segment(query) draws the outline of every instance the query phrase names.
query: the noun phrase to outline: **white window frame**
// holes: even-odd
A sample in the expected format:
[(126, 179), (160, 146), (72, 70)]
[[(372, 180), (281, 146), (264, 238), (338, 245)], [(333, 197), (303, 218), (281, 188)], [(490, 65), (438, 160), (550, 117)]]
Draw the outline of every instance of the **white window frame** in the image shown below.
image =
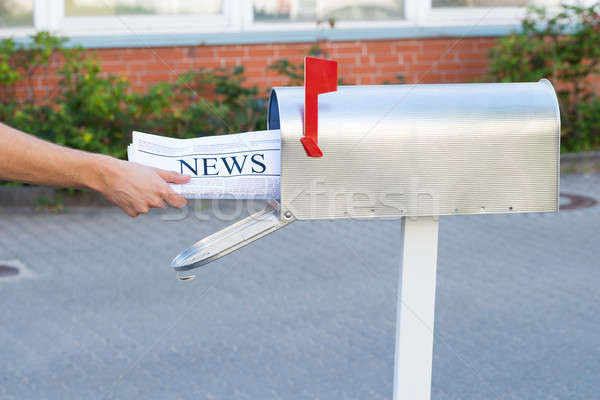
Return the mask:
[[(254, 22), (253, 0), (223, 0), (223, 12), (219, 15), (196, 15), (192, 16), (172, 15), (128, 15), (85, 17), (65, 17), (64, 0), (34, 0), (33, 14), (34, 27), (0, 28), (0, 37), (23, 37), (41, 30), (47, 30), (57, 34), (72, 37), (96, 36), (95, 37), (124, 35), (135, 36), (168, 34), (223, 33), (283, 32), (308, 31), (316, 32), (332, 30), (326, 22), (318, 26), (313, 22)], [(335, 31), (349, 31), (376, 30), (382, 28), (403, 28), (511, 25), (518, 26), (526, 11), (525, 7), (454, 7), (432, 8), (432, 0), (405, 0), (405, 19), (382, 21), (338, 21), (335, 25)], [(594, 4), (594, 0), (568, 0), (568, 2), (586, 5)]]
[[(241, 25), (245, 31), (286, 31), (315, 30), (316, 22), (288, 22), (284, 21), (262, 22), (254, 22), (253, 0), (241, 0), (242, 16), (243, 19)], [(361, 29), (391, 27), (407, 27), (414, 26), (417, 16), (417, 5), (420, 0), (405, 0), (405, 16), (403, 19), (380, 21), (337, 21), (335, 24), (335, 29)], [(330, 29), (325, 21), (318, 29)]]
[[(526, 16), (527, 7), (432, 7), (432, 0), (419, 0), (419, 15), (418, 20), (420, 26), (463, 26), (467, 25), (471, 26), (486, 25), (518, 25), (522, 19)], [(589, 5), (593, 4), (593, 0), (562, 0), (563, 3)], [(560, 7), (547, 7), (548, 14), (557, 13)]]
[(36, 27), (37, 25), (35, 20), (38, 13), (36, 9), (36, 4), (35, 0), (34, 0), (33, 5), (33, 17), (34, 21), (33, 26), (20, 26), (16, 27), (0, 28), (0, 39), (4, 37), (22, 37), (33, 34), (37, 31)]
[(45, 30), (65, 36), (131, 35), (210, 32), (239, 31), (239, 7), (235, 5), (240, 0), (223, 0), (223, 12), (218, 15), (144, 15), (84, 16), (65, 16), (64, 0), (34, 0), (33, 13), (34, 27), (20, 27), (0, 29), (0, 37), (14, 36), (16, 37), (29, 35), (41, 30)]
[(215, 15), (125, 15), (78, 17), (64, 15), (64, 1), (59, 1), (61, 8), (57, 24), (60, 30), (66, 34), (72, 36), (110, 34), (108, 35), (147, 34), (192, 33), (202, 32), (221, 31), (231, 29), (233, 24), (232, 18), (235, 11), (234, 0), (223, 0), (223, 9), (221, 14)]

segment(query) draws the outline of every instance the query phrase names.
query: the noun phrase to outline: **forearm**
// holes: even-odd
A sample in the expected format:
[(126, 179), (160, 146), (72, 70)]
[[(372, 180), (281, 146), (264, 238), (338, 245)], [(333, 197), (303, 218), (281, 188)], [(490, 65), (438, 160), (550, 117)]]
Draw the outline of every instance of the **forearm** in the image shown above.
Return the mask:
[(81, 187), (93, 189), (100, 192), (110, 201), (117, 205), (131, 216), (148, 212), (149, 208), (171, 206), (180, 207), (186, 204), (186, 200), (174, 192), (167, 183), (185, 184), (191, 178), (174, 172), (157, 169), (116, 159), (112, 157), (75, 150), (59, 146), (34, 137), (0, 123), (0, 179), (19, 181), (52, 186)]
[(0, 179), (7, 180), (13, 180), (51, 186), (85, 187), (99, 190), (102, 183), (102, 176), (107, 165), (117, 161), (109, 157), (66, 148), (47, 142), (0, 123)]

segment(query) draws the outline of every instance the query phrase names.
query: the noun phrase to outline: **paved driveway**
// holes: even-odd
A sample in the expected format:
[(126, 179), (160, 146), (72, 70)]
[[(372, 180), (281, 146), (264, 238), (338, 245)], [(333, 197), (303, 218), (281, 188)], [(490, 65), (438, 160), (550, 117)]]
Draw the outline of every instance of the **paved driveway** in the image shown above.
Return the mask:
[[(155, 213), (132, 220), (113, 209), (72, 209), (63, 214), (35, 213), (5, 209), (0, 212), (0, 260), (20, 266), (22, 273), (16, 278), (0, 279), (0, 399), (391, 399), (396, 292), (400, 256), (398, 249), (400, 226), (399, 222), (325, 221), (296, 223), (201, 270), (193, 282), (179, 282), (169, 267), (170, 259), (185, 246), (230, 223), (213, 218), (203, 222), (192, 216), (173, 222), (174, 214)], [(600, 206), (552, 215), (510, 215), (441, 217), (432, 395), (433, 399), (592, 399), (600, 396)], [(563, 175), (561, 191), (600, 198), (600, 175)], [(230, 202), (223, 212), (230, 212)]]

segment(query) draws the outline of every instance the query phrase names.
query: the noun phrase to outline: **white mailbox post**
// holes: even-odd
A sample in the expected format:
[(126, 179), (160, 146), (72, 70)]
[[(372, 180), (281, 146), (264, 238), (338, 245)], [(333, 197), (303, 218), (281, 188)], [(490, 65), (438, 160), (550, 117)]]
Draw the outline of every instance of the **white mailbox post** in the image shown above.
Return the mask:
[[(214, 260), (296, 220), (340, 218), (367, 218), (398, 217), (402, 222), (402, 271), (399, 287), (394, 382), (394, 399), (430, 399), (434, 322), (438, 229), (438, 217), (444, 215), (545, 212), (558, 212), (560, 124), (558, 102), (552, 85), (546, 80), (530, 83), (350, 86), (335, 87), (331, 85), (332, 64), (324, 60), (307, 59), (305, 87), (284, 87), (272, 89), (269, 102), (268, 127), (281, 130), (281, 199), (270, 202), (266, 209), (202, 240), (180, 254), (172, 263), (176, 271), (186, 271)], [(318, 80), (311, 87), (310, 76)], [(319, 79), (328, 83), (320, 86)]]

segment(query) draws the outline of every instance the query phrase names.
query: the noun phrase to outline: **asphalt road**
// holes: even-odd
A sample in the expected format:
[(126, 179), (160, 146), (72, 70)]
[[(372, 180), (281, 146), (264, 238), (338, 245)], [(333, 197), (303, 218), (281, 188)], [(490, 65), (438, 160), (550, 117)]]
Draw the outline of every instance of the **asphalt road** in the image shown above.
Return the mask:
[[(202, 221), (191, 213), (184, 219), (158, 212), (132, 220), (113, 208), (70, 209), (60, 214), (9, 209), (0, 210), (0, 264), (20, 267), (20, 275), (0, 278), (0, 399), (391, 399), (396, 292), (399, 267), (400, 222), (334, 221), (298, 222), (200, 270), (195, 281), (179, 282), (169, 267), (170, 260), (183, 248), (231, 222), (212, 217)], [(586, 209), (565, 211), (557, 215), (490, 215), (441, 217), (440, 227), (432, 399), (600, 399), (600, 205)], [(563, 175), (561, 191), (600, 199), (600, 175)], [(231, 202), (220, 212), (231, 213)]]

